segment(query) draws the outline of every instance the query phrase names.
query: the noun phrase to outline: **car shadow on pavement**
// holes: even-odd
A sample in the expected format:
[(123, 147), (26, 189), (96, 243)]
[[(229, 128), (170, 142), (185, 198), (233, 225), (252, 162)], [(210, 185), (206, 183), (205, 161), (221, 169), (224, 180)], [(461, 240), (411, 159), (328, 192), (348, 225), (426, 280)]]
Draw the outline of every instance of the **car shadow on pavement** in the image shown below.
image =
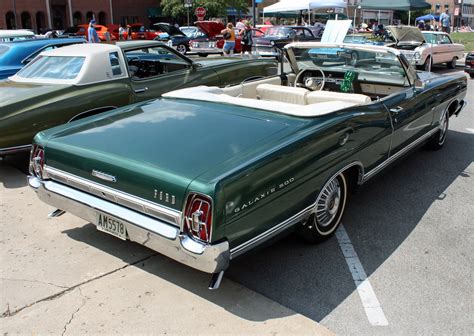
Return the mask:
[[(445, 196), (444, 191), (458, 178), (474, 178), (465, 170), (474, 160), (474, 135), (450, 130), (445, 148), (439, 151), (419, 150), (412, 153), (370, 181), (349, 198), (349, 203), (342, 221), (347, 232), (368, 276), (374, 273), (404, 242), (410, 235), (432, 204), (438, 201), (442, 202)], [(305, 243), (295, 235), (290, 236), (268, 247), (233, 261), (230, 268), (225, 274), (228, 278), (270, 298), (285, 306), (318, 322), (322, 320), (356, 290), (352, 277), (335, 237), (321, 244), (313, 246)]]
[[(75, 240), (86, 244), (119, 258), (132, 267), (140, 268), (146, 272), (186, 290), (225, 309), (235, 315), (250, 321), (265, 321), (283, 317), (293, 314), (289, 309), (282, 309), (279, 305), (271, 304), (270, 300), (258, 294), (232, 282), (224, 278), (219, 290), (213, 291), (208, 290), (210, 275), (193, 269), (131, 241), (122, 241), (106, 233), (98, 232), (94, 224), (87, 224), (83, 226), (62, 231), (62, 233)], [(161, 286), (157, 284), (157, 292)], [(142, 256), (139, 260), (137, 256)]]
[(27, 185), (27, 181), (25, 176), (18, 177), (18, 169), (25, 175), (28, 173), (29, 155), (28, 151), (27, 152), (7, 156), (0, 160), (0, 183), (6, 188), (10, 189), (14, 189), (23, 187)]

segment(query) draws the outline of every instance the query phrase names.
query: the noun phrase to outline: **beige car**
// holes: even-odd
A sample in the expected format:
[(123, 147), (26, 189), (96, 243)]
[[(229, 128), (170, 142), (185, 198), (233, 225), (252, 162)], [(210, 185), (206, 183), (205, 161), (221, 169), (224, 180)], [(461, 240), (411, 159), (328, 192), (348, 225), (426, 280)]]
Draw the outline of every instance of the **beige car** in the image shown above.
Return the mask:
[(462, 58), (464, 53), (464, 45), (453, 42), (448, 34), (443, 32), (425, 31), (420, 31), (417, 27), (403, 26), (389, 26), (387, 27), (395, 41), (395, 43), (389, 46), (399, 49), (412, 64), (426, 71), (430, 69), (431, 65), (436, 64), (446, 63), (448, 68), (452, 68), (456, 67), (457, 60)]

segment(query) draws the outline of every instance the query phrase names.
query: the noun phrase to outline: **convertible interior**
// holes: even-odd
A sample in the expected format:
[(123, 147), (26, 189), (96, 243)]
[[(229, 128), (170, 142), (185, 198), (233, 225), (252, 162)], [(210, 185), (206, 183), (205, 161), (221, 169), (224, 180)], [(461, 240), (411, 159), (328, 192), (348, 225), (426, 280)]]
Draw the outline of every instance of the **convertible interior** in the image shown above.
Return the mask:
[(163, 95), (163, 97), (189, 99), (224, 103), (261, 109), (304, 117), (312, 117), (327, 114), (345, 108), (367, 104), (401, 90), (405, 87), (404, 82), (387, 84), (378, 79), (355, 77), (346, 93), (341, 90), (341, 86), (344, 82), (344, 74), (340, 77), (326, 77), (324, 87), (319, 86), (323, 83), (321, 78), (311, 71), (305, 71), (297, 75), (291, 74), (287, 75), (286, 82), (278, 76), (247, 82), (224, 88), (201, 86), (173, 91)]

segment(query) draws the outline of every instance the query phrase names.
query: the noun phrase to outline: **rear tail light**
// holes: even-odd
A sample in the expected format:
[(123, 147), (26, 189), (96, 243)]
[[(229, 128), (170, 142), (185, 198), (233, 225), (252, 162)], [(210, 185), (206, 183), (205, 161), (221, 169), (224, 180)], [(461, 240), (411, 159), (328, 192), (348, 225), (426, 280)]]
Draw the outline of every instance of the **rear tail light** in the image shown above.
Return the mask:
[(199, 194), (191, 193), (187, 198), (185, 210), (184, 231), (196, 239), (206, 242), (210, 242), (211, 238), (212, 220), (212, 202), (209, 197)]
[(29, 170), (30, 174), (35, 176), (39, 178), (43, 178), (44, 158), (44, 150), (41, 146), (34, 144), (31, 150), (30, 155), (30, 161)]

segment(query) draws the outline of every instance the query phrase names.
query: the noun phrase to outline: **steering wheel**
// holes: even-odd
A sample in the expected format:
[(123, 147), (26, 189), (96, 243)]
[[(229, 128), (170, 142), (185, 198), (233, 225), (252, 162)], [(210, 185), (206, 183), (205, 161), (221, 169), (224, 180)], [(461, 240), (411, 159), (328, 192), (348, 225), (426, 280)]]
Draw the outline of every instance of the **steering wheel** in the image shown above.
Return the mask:
[[(303, 86), (312, 91), (316, 91), (317, 90), (321, 91), (324, 87), (326, 82), (326, 79), (324, 71), (318, 66), (317, 65), (313, 65), (309, 67), (304, 69), (301, 69), (296, 76), (294, 84), (294, 87)], [(303, 73), (311, 70), (315, 70), (319, 71), (322, 75), (322, 81), (315, 81), (315, 80), (311, 78), (306, 80), (305, 84), (299, 83), (299, 79)]]

